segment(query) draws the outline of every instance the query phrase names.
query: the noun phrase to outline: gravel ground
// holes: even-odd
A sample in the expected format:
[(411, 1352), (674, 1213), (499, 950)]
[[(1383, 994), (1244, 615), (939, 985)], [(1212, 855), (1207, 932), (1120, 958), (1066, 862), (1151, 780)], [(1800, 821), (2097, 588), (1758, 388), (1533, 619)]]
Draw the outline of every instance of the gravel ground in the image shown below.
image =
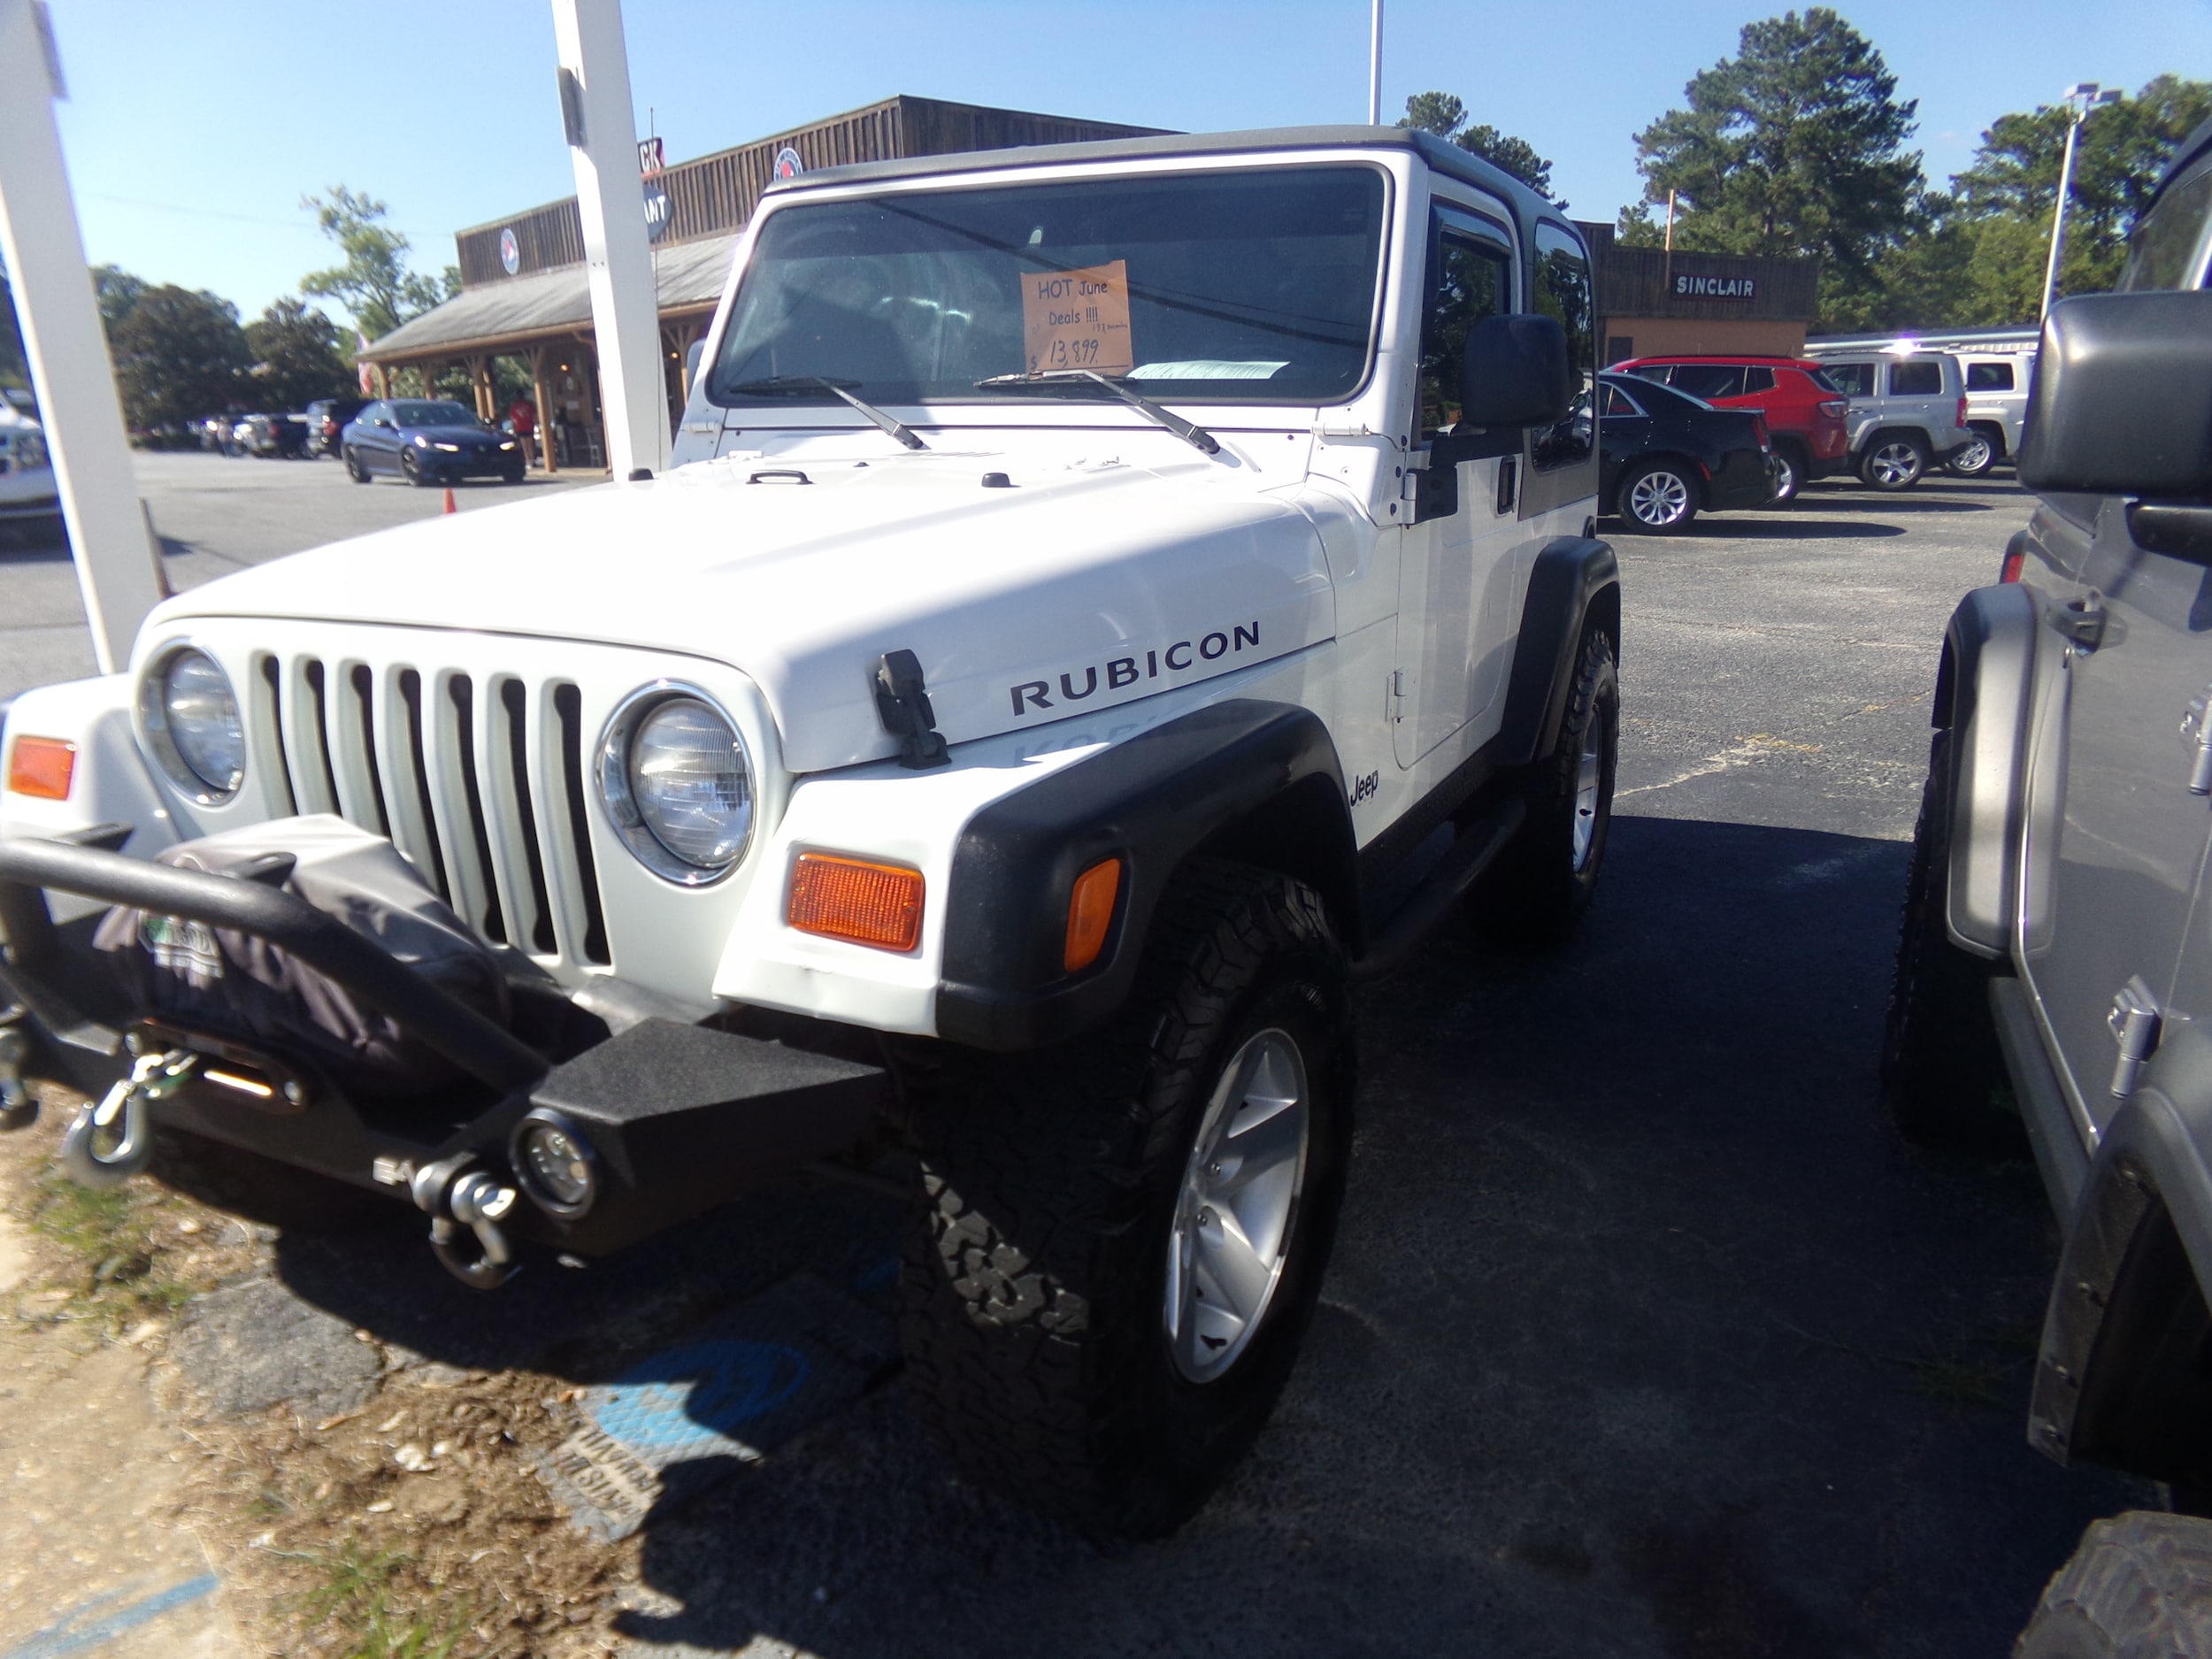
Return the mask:
[[(1960, 591), (1986, 580), (2029, 503), (2004, 480), (1929, 486), (1900, 501), (1819, 486), (1795, 509), (1713, 520), (1670, 541), (1623, 536), (1624, 755), (1604, 891), (1583, 935), (1550, 956), (1502, 956), (1451, 932), (1362, 1002), (1363, 1113), (1344, 1233), (1310, 1344), (1276, 1421), (1224, 1494), (1176, 1539), (1108, 1556), (965, 1488), (915, 1429), (895, 1379), (623, 1547), (621, 1632), (634, 1659), (740, 1652), (818, 1655), (1452, 1653), (1653, 1656), (2000, 1655), (2087, 1519), (2146, 1500), (2127, 1482), (2048, 1465), (2024, 1438), (2032, 1343), (2056, 1240), (2032, 1169), (1909, 1156), (1884, 1128), (1874, 1097), (1874, 1062), (1941, 624)], [(853, 1284), (895, 1239), (898, 1207), (864, 1192), (792, 1185), (585, 1273), (528, 1273), (496, 1297), (476, 1298), (447, 1282), (412, 1230), (276, 1245), (277, 1281), (331, 1320), (426, 1363), (590, 1386), (801, 1267)], [(331, 501), (422, 498), (312, 484), (200, 494), (201, 479), (312, 469), (150, 457), (178, 466), (175, 498), (149, 488), (163, 531), (207, 511), (195, 559), (247, 558), (331, 534)], [(0, 617), (27, 567), (0, 559)]]

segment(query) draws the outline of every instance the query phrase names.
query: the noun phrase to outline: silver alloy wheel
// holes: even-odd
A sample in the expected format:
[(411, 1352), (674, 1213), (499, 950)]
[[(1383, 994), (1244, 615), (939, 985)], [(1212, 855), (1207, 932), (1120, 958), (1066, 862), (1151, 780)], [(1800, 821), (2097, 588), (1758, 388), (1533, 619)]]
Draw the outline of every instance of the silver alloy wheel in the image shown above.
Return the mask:
[(1901, 488), (1916, 480), (1923, 471), (1919, 449), (1909, 441), (1896, 440), (1883, 445), (1873, 452), (1869, 467), (1875, 483), (1885, 488)]
[(1163, 1311), (1169, 1345), (1178, 1372), (1193, 1383), (1212, 1382), (1235, 1363), (1263, 1320), (1283, 1272), (1302, 1194), (1310, 1133), (1310, 1091), (1302, 1056), (1288, 1033), (1271, 1027), (1248, 1039), (1225, 1069), (1201, 1120), (1183, 1177), (1171, 1226)]
[(1671, 471), (1658, 468), (1636, 477), (1629, 492), (1628, 511), (1640, 524), (1657, 528), (1670, 527), (1685, 518), (1689, 505), (1689, 491), (1686, 481)]
[(1954, 457), (1949, 465), (1955, 473), (1965, 476), (1977, 476), (1989, 469), (1994, 459), (1994, 450), (1986, 437), (1977, 435)]
[(1796, 495), (1799, 482), (1795, 466), (1787, 455), (1778, 449), (1771, 457), (1770, 476), (1774, 493), (1771, 499), (1778, 502), (1790, 500)]
[(1572, 826), (1572, 869), (1578, 876), (1586, 870), (1594, 841), (1603, 772), (1602, 749), (1604, 726), (1601, 709), (1594, 709), (1583, 738), (1576, 773), (1575, 816)]

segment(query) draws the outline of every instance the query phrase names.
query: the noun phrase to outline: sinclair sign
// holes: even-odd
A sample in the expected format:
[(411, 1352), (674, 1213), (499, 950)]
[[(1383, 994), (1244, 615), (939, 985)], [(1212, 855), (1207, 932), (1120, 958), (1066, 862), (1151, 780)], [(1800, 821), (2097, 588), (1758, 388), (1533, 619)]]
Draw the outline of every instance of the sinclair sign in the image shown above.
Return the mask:
[(1676, 298), (1747, 301), (1755, 299), (1756, 280), (1749, 276), (1724, 276), (1678, 272), (1672, 277), (1672, 294)]

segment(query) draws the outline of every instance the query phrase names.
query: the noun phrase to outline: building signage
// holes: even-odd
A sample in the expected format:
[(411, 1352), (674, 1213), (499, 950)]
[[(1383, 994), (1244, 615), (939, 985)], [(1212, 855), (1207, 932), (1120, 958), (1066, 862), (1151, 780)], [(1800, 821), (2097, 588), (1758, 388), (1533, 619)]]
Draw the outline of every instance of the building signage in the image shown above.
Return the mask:
[(502, 265), (506, 273), (511, 277), (518, 273), (520, 259), (518, 242), (513, 227), (502, 228), (499, 239), (499, 253)]
[(645, 180), (642, 186), (644, 211), (649, 242), (657, 243), (665, 237), (672, 223), (672, 204), (663, 179), (656, 176)]
[(638, 142), (637, 147), (641, 175), (649, 178), (664, 171), (664, 156), (663, 142), (657, 135)]
[(803, 161), (795, 149), (786, 146), (780, 150), (775, 157), (772, 172), (774, 179), (782, 180), (795, 178), (804, 171)]
[(1672, 291), (1675, 297), (1748, 301), (1755, 298), (1755, 279), (1749, 276), (1725, 277), (1717, 275), (1678, 273), (1674, 275)]

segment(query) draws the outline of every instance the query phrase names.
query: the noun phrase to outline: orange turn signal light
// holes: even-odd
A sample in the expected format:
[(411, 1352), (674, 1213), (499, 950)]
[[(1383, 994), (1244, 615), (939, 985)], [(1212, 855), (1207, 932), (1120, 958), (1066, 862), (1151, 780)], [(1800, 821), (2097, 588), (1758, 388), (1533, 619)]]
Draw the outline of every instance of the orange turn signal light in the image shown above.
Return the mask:
[(1070, 900), (1063, 963), (1067, 972), (1075, 972), (1094, 964), (1102, 949), (1114, 913), (1121, 876), (1121, 860), (1117, 856), (1103, 860), (1085, 870), (1075, 880)]
[(912, 950), (918, 942), (924, 910), (925, 880), (919, 871), (908, 866), (872, 862), (838, 855), (810, 852), (800, 855), (794, 868), (787, 909), (787, 922), (796, 930), (900, 953)]
[(76, 749), (66, 741), (26, 735), (16, 740), (8, 770), (7, 789), (12, 793), (53, 800), (65, 800), (70, 793)]

